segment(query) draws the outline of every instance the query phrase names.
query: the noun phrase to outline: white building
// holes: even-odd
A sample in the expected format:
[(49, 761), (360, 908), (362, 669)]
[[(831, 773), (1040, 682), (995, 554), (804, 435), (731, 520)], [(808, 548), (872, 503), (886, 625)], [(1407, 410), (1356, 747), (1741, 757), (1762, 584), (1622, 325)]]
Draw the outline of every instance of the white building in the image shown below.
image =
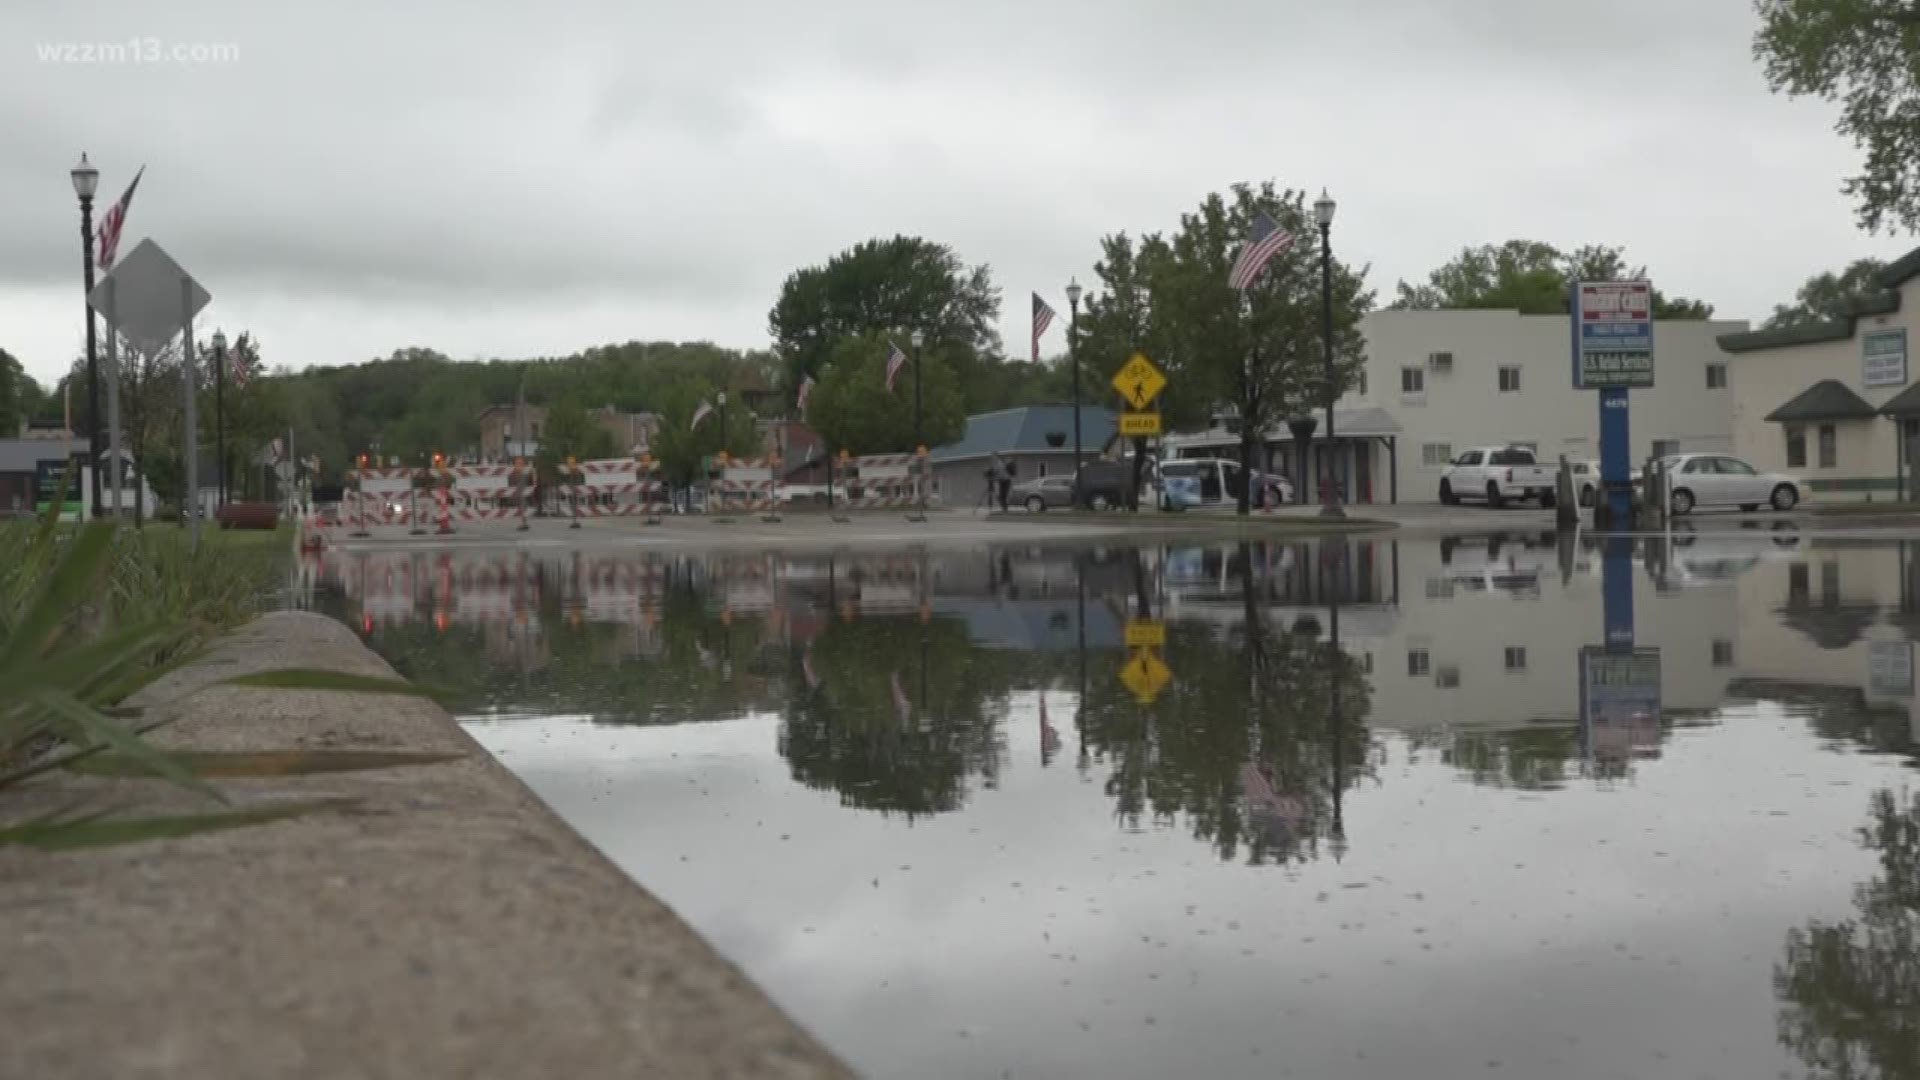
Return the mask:
[[(1367, 362), (1359, 385), (1335, 405), (1335, 464), (1345, 502), (1436, 501), (1441, 471), (1458, 452), (1476, 445), (1526, 444), (1544, 458), (1598, 458), (1598, 393), (1572, 387), (1571, 328), (1567, 314), (1525, 315), (1513, 310), (1380, 310), (1363, 318)], [(1726, 356), (1716, 339), (1748, 329), (1745, 321), (1661, 320), (1655, 328), (1656, 388), (1631, 391), (1632, 458), (1636, 463), (1662, 453), (1731, 449), (1732, 408)], [(1206, 432), (1169, 437), (1168, 446), (1178, 456), (1237, 452), (1237, 435), (1218, 427)], [(1267, 468), (1297, 476), (1291, 434), (1283, 428), (1266, 433)], [(1324, 411), (1317, 411), (1307, 499), (1315, 499), (1322, 468)]]

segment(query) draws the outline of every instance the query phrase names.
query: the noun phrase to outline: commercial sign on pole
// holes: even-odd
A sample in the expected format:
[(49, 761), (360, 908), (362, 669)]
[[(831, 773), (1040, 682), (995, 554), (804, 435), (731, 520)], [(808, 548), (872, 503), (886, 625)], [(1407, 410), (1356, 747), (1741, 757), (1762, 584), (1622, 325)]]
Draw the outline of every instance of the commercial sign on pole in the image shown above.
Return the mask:
[(1867, 387), (1904, 386), (1908, 382), (1907, 347), (1907, 331), (1903, 328), (1862, 334), (1863, 385)]
[(1651, 388), (1654, 384), (1652, 292), (1649, 281), (1623, 282), (1580, 282), (1574, 288), (1573, 316), (1577, 327), (1573, 373), (1574, 387), (1581, 389)]

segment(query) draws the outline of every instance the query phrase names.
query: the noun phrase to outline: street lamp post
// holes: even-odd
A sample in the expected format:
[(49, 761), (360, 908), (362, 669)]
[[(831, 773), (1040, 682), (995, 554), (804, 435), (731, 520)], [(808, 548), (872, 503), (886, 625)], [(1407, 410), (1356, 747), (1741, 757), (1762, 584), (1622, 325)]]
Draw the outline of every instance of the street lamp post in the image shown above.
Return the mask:
[(924, 331), (915, 328), (910, 335), (910, 342), (914, 351), (912, 361), (914, 384), (914, 419), (915, 441), (914, 461), (918, 472), (916, 487), (917, 502), (920, 519), (924, 520), (929, 482), (927, 471), (928, 461), (923, 422), (923, 386), (922, 369), (924, 365), (924, 347), (927, 339)]
[(222, 329), (217, 328), (212, 338), (216, 376), (216, 452), (218, 465), (217, 504), (223, 508), (229, 498), (229, 483), (228, 478), (229, 464), (225, 449), (224, 430), (224, 387), (227, 362), (227, 340)]
[(86, 325), (88, 431), (90, 466), (90, 487), (94, 517), (102, 514), (100, 472), (102, 454), (99, 427), (100, 406), (95, 316), (89, 299), (95, 286), (95, 269), (91, 209), (98, 181), (98, 170), (91, 166), (84, 151), (80, 162), (70, 172), (73, 189), (79, 200), (82, 220), (84, 298)]
[(1070, 306), (1069, 341), (1069, 358), (1071, 374), (1073, 413), (1074, 453), (1073, 457), (1075, 485), (1081, 462), (1082, 446), (1080, 382), (1080, 367), (1077, 354), (1077, 314), (1082, 291), (1075, 278), (1071, 278), (1065, 290)]
[(1326, 451), (1323, 517), (1342, 518), (1346, 516), (1340, 505), (1339, 478), (1334, 412), (1335, 393), (1334, 332), (1330, 244), (1330, 231), (1337, 204), (1324, 190), (1313, 206), (1321, 237), (1323, 369), (1326, 423), (1325, 441)]

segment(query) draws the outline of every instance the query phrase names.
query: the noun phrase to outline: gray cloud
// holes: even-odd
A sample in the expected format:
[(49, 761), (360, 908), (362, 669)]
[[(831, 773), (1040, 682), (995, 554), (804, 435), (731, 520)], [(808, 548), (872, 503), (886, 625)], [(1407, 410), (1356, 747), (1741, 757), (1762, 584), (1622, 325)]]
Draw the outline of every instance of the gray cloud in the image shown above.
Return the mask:
[[(1630, 0), (1597, 10), (1505, 0), (1373, 0), (1332, 6), (1225, 0), (939, 6), (841, 0), (807, 6), (760, 0), (728, 5), (345, 3), (294, 10), (222, 0), (171, 4), (20, 1), (0, 13), (0, 237), (0, 318), (9, 347), (46, 378), (77, 336), (77, 304), (57, 299), (75, 276), (76, 225), (64, 172), (84, 147), (102, 168), (104, 203), (146, 162), (128, 237), (155, 236), (209, 285), (220, 319), (252, 323), (286, 363), (341, 362), (420, 342), (463, 356), (549, 340), (559, 352), (607, 338), (690, 336), (749, 346), (764, 341), (764, 313), (785, 273), (871, 235), (922, 232), (993, 268), (1008, 297), (1004, 337), (1023, 339), (1023, 292), (1086, 279), (1102, 233), (1164, 229), (1210, 189), (1265, 176), (1340, 197), (1337, 251), (1372, 267), (1383, 295), (1466, 245), (1518, 236), (1623, 244), (1673, 292), (1704, 296), (1735, 316), (1759, 316), (1813, 271), (1901, 245), (1857, 236), (1837, 184), (1855, 162), (1822, 107), (1770, 97), (1748, 51), (1753, 19), (1744, 0), (1683, 4)], [(57, 63), (39, 50), (83, 42), (237, 48), (227, 62)]]

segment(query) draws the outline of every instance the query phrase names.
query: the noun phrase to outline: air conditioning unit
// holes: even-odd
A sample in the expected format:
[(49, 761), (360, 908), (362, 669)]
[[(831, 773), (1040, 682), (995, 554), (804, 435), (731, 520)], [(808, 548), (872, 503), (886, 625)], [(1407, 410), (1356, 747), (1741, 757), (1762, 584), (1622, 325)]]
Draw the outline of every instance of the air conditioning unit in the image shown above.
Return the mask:
[(1436, 373), (1450, 373), (1453, 369), (1454, 358), (1452, 352), (1431, 352), (1428, 357), (1428, 367)]

